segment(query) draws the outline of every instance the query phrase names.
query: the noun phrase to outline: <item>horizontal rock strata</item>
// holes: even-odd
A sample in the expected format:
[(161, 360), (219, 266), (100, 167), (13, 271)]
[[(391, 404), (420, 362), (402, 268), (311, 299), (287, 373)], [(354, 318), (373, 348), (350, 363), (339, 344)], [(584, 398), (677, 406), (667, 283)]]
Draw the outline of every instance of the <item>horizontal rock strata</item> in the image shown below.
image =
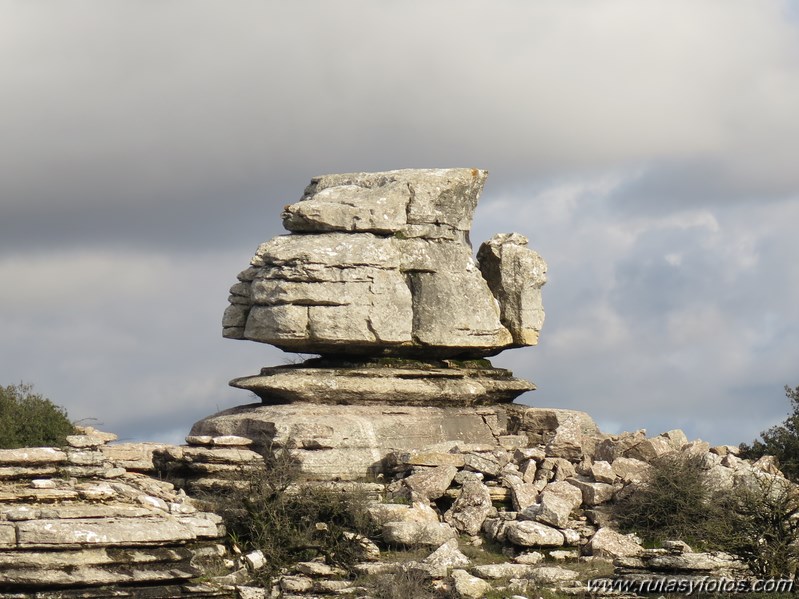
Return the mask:
[(308, 402), (322, 404), (396, 404), (412, 406), (469, 406), (511, 402), (522, 393), (534, 389), (534, 385), (525, 380), (514, 378), (508, 370), (491, 367), (487, 360), (481, 360), (470, 367), (426, 364), (408, 360), (404, 366), (392, 367), (378, 361), (358, 363), (340, 363), (310, 360), (301, 365), (262, 368), (261, 375), (234, 379), (230, 384), (235, 387), (252, 391), (267, 404), (295, 402)]
[(0, 597), (28, 598), (49, 597), (148, 597), (165, 599), (172, 597), (234, 597), (233, 591), (196, 585), (191, 581), (225, 556), (225, 548), (220, 544), (226, 532), (219, 516), (198, 509), (182, 490), (176, 490), (173, 484), (125, 469), (121, 464), (130, 462), (143, 469), (152, 469), (152, 445), (106, 445), (117, 437), (87, 427), (84, 434), (69, 436), (66, 448), (29, 448), (0, 451)]

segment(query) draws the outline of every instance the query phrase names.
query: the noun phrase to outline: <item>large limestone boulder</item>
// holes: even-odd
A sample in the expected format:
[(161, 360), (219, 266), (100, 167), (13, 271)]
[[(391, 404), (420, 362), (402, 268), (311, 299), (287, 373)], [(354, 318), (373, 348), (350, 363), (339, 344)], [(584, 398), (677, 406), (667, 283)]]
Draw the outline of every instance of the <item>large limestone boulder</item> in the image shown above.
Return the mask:
[(283, 405), (267, 405), (253, 404), (236, 407), (201, 420), (192, 427), (191, 435), (237, 435), (254, 439), (253, 449), (260, 452), (290, 448), (304, 475), (313, 479), (357, 479), (384, 472), (388, 457), (398, 451), (415, 449), (453, 441), (463, 444), (496, 445), (496, 436), (489, 423), (504, 421), (506, 417), (501, 407), (470, 408), (387, 405), (328, 405), (313, 403), (297, 402)]
[(473, 260), (469, 238), (472, 216), (488, 173), (477, 169), (424, 169), (333, 175), (314, 178), (300, 201), (284, 208), (283, 225), (291, 232), (260, 245), (248, 268), (239, 274), (223, 319), (224, 336), (269, 343), (288, 351), (334, 355), (376, 356), (381, 355), (437, 358), (489, 356), (508, 348), (536, 344), (543, 319), (540, 290), (546, 279), (546, 265), (536, 253), (526, 248), (527, 239), (516, 234), (495, 237), (481, 249), (482, 265)]

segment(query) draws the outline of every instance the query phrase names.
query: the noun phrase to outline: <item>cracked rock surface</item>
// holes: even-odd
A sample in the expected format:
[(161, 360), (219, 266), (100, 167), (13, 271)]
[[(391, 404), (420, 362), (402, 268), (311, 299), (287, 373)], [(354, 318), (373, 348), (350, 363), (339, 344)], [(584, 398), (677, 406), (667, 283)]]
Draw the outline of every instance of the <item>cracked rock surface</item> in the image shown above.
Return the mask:
[(496, 236), (480, 249), (481, 265), (473, 258), (469, 237), (473, 213), (487, 176), (486, 170), (468, 169), (422, 169), (329, 175), (314, 178), (300, 201), (284, 208), (283, 224), (290, 233), (260, 244), (248, 268), (239, 274), (223, 319), (224, 337), (269, 343), (287, 351), (335, 356), (386, 356), (424, 358), (476, 358), (494, 355), (507, 348), (536, 344), (543, 319), (540, 290), (546, 279), (546, 263), (527, 246), (525, 237), (515, 234)]

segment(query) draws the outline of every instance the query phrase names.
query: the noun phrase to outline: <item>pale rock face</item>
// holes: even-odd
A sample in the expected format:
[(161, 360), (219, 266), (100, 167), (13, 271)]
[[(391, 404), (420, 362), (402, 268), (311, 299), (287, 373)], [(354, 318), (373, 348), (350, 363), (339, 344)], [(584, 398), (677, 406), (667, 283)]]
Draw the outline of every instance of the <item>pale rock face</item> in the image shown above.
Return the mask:
[(473, 213), (488, 173), (477, 169), (426, 169), (332, 175), (314, 178), (300, 201), (284, 208), (284, 226), (294, 234), (279, 236), (259, 246), (249, 268), (240, 273), (230, 292), (230, 304), (223, 317), (223, 336), (272, 344), (287, 351), (328, 355), (393, 356), (424, 358), (469, 358), (493, 355), (507, 348), (536, 344), (543, 317), (539, 290), (546, 280), (546, 265), (535, 252), (526, 248), (527, 239), (517, 234), (497, 236), (484, 246), (485, 265), (474, 261), (468, 239)]
[(444, 516), (445, 521), (455, 527), (458, 531), (471, 536), (477, 535), (480, 531), (484, 522), (492, 509), (492, 504), (489, 490), (477, 477), (468, 479), (464, 482), (458, 497)]
[(600, 528), (594, 535), (588, 545), (591, 556), (613, 558), (636, 556), (643, 552), (643, 548), (638, 541), (633, 535), (624, 535), (609, 528)]
[(451, 576), (453, 580), (453, 584), (458, 597), (466, 599), (479, 599), (485, 596), (491, 589), (491, 584), (482, 579), (470, 574), (465, 570), (457, 569), (452, 571)]
[(497, 234), (490, 240), (482, 244), (477, 255), (481, 270), (500, 306), (502, 323), (511, 333), (514, 343), (518, 345), (536, 345), (544, 320), (544, 314), (541, 298), (541, 288), (546, 282), (547, 265), (537, 253), (527, 247), (528, 239), (520, 234)]
[(563, 545), (565, 541), (564, 535), (558, 530), (549, 526), (533, 521), (516, 521), (508, 524), (505, 533), (507, 540), (512, 543), (524, 547), (559, 547)]

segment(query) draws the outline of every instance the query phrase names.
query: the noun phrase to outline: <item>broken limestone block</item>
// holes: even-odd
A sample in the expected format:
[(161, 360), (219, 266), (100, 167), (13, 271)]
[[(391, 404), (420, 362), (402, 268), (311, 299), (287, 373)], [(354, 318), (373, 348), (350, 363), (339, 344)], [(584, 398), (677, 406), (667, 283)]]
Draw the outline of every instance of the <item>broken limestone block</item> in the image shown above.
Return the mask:
[(453, 581), (453, 585), (458, 597), (465, 599), (480, 599), (486, 596), (491, 589), (490, 583), (478, 577), (471, 575), (466, 570), (456, 569), (451, 572), (451, 577)]
[(546, 282), (547, 263), (534, 251), (527, 248), (528, 240), (524, 235), (514, 234), (499, 234), (481, 245), (477, 257), (483, 275), (500, 306), (502, 324), (510, 331), (515, 344), (525, 346), (537, 344), (539, 335), (544, 321), (544, 312), (541, 297), (541, 288)]
[(559, 547), (563, 545), (565, 541), (564, 535), (558, 530), (549, 526), (536, 522), (528, 520), (509, 522), (505, 530), (505, 536), (508, 541), (516, 545), (524, 547)]
[(382, 536), (385, 543), (400, 545), (424, 545), (437, 547), (452, 539), (457, 539), (457, 531), (447, 523), (414, 522), (390, 522), (383, 525)]
[(451, 483), (457, 471), (454, 466), (438, 466), (426, 471), (420, 472), (407, 477), (402, 482), (410, 491), (412, 495), (418, 496), (428, 500), (434, 500), (443, 496)]
[(288, 230), (305, 232), (337, 230), (348, 231), (373, 231), (383, 233), (406, 231), (406, 225), (428, 225), (443, 226), (461, 231), (468, 231), (471, 227), (472, 216), (488, 173), (484, 170), (459, 168), (455, 169), (410, 169), (371, 173), (332, 174), (313, 178), (301, 201), (286, 208), (283, 213), (284, 225)]
[(487, 487), (475, 476), (464, 481), (460, 493), (450, 509), (444, 515), (444, 520), (453, 526), (460, 532), (472, 536), (478, 535), (485, 520), (492, 511), (491, 495)]
[(643, 548), (635, 535), (624, 535), (609, 528), (600, 528), (593, 536), (588, 545), (588, 549), (593, 557), (605, 557), (609, 558), (628, 557), (638, 556), (643, 552)]

